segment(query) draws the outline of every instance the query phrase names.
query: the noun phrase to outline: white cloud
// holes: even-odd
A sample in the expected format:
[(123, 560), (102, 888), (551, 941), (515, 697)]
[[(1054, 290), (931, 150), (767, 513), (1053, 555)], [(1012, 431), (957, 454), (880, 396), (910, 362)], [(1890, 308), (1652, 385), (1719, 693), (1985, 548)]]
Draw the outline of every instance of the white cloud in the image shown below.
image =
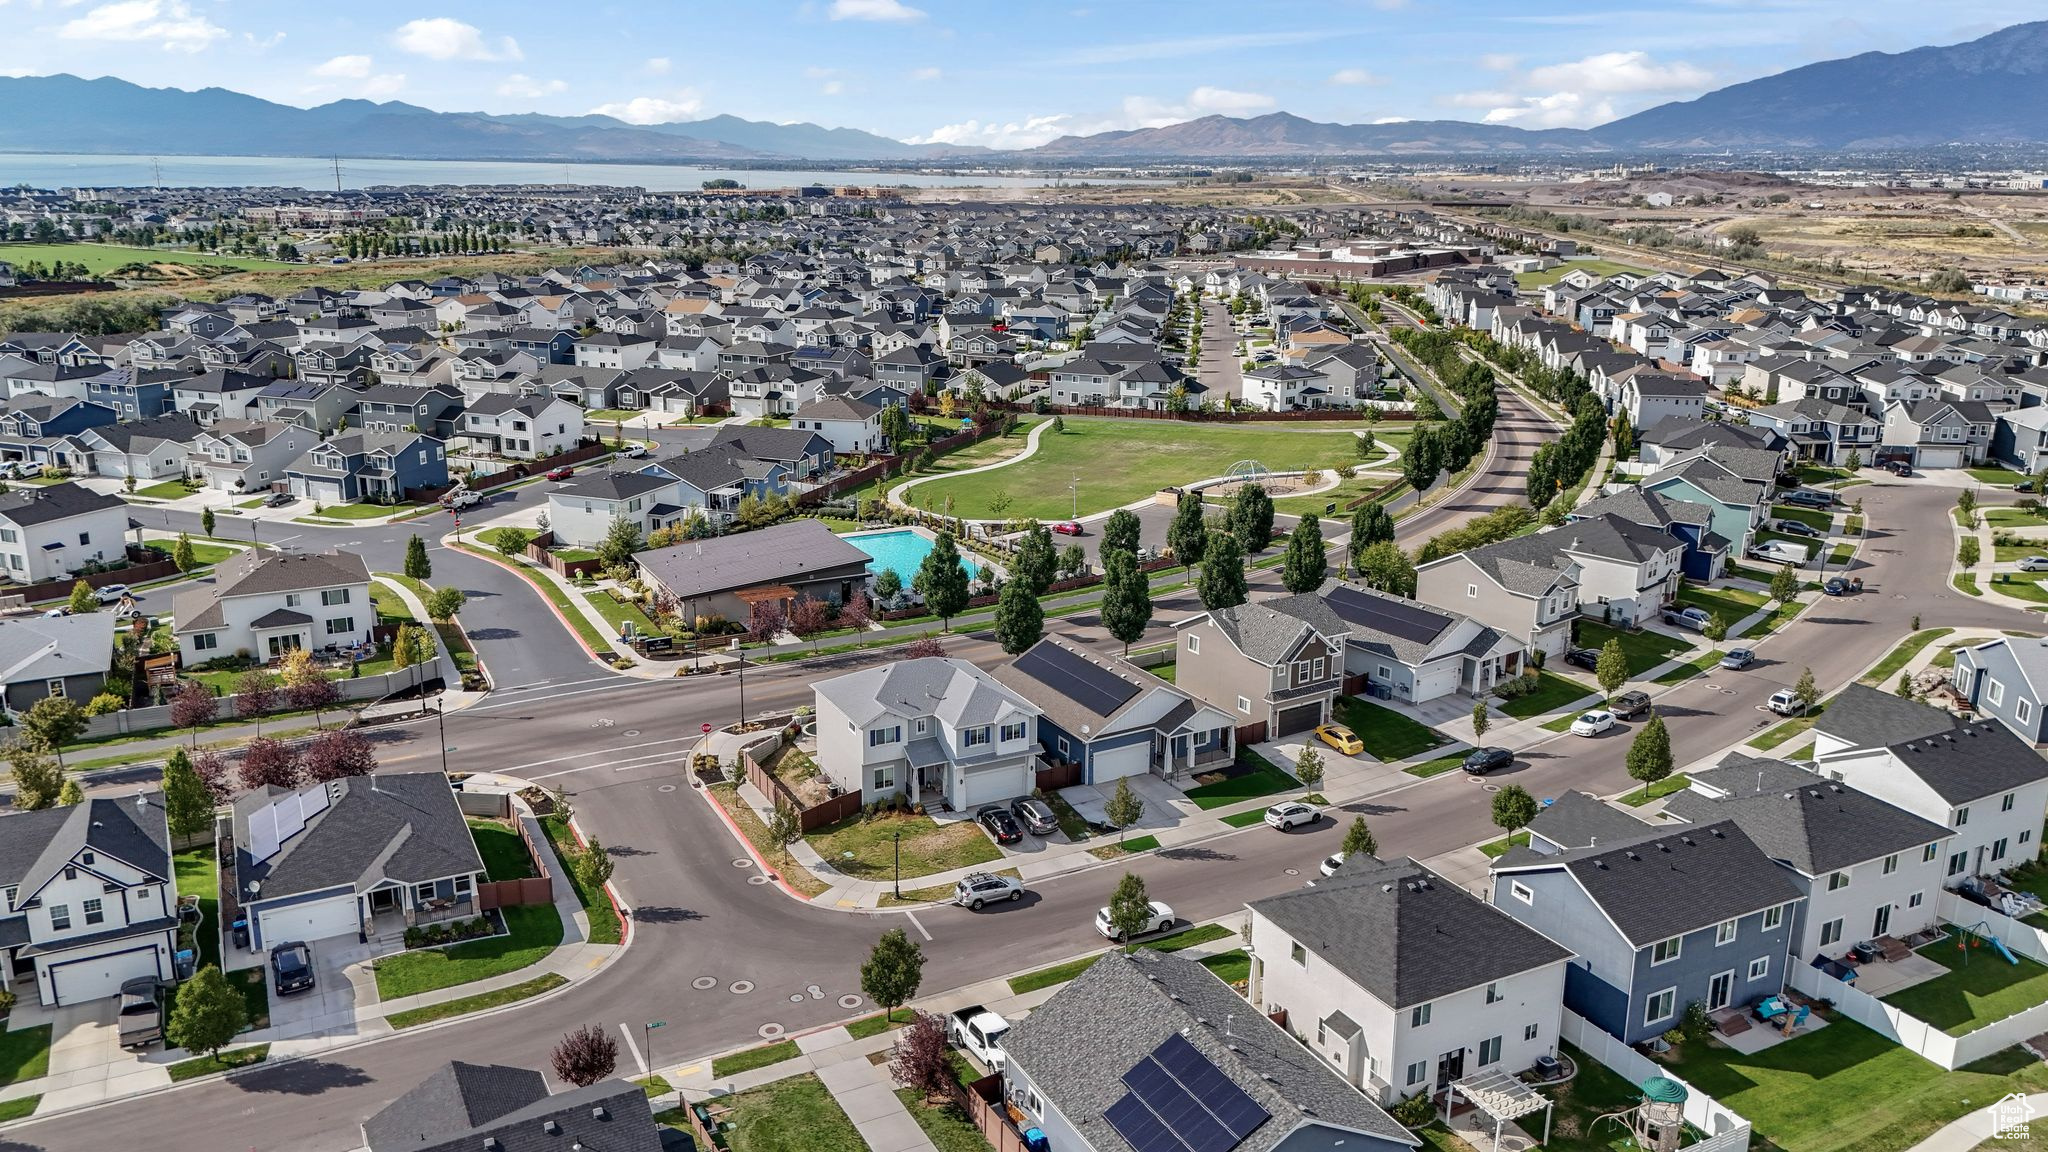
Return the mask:
[(227, 34), (225, 29), (194, 13), (183, 0), (118, 0), (92, 9), (62, 25), (58, 30), (59, 38), (74, 40), (158, 43), (163, 49), (190, 52), (200, 51)]
[(910, 137), (906, 142), (914, 144), (942, 144), (968, 146), (978, 145), (1000, 150), (1026, 149), (1044, 144), (1073, 130), (1069, 125), (1071, 118), (1068, 114), (1054, 114), (1007, 122), (984, 122), (972, 119), (959, 123), (942, 126), (925, 135)]
[(897, 0), (833, 0), (829, 15), (832, 20), (848, 20), (882, 22), (910, 22), (923, 19), (926, 15), (923, 10), (907, 6)]
[(389, 99), (397, 95), (407, 84), (407, 75), (400, 73), (387, 73), (370, 76), (358, 86), (358, 95), (363, 99), (380, 101)]
[(1577, 61), (1531, 69), (1528, 77), (1530, 84), (1541, 89), (1620, 93), (1668, 91), (1706, 87), (1713, 79), (1711, 73), (1683, 61), (1659, 63), (1642, 51), (1597, 53)]
[(1276, 47), (1329, 39), (1329, 34), (1319, 29), (1287, 32), (1257, 32), (1224, 34), (1123, 43), (1087, 45), (1057, 57), (1053, 62), (1060, 65), (1090, 65), (1123, 64), (1133, 61), (1181, 58), (1270, 47)]
[(521, 60), (524, 56), (513, 37), (502, 37), (493, 45), (476, 26), (444, 17), (413, 20), (399, 27), (394, 34), (394, 42), (402, 51), (438, 60)]
[(835, 96), (841, 94), (844, 90), (844, 83), (838, 80), (832, 80), (822, 84), (819, 90), (822, 95)]
[(1483, 69), (1494, 71), (1511, 71), (1518, 65), (1520, 58), (1512, 53), (1490, 53), (1480, 56), (1478, 63)]
[(371, 75), (374, 65), (372, 57), (365, 55), (343, 55), (334, 57), (312, 69), (312, 75), (331, 78), (362, 79)]
[(671, 70), (672, 62), (668, 57), (654, 57), (646, 60), (642, 66), (642, 71), (649, 74), (656, 75), (666, 74)]
[(1333, 73), (1330, 78), (1330, 82), (1337, 85), (1358, 86), (1379, 85), (1387, 82), (1386, 78), (1362, 68), (1346, 68)]
[(1517, 103), (1522, 98), (1513, 92), (1493, 90), (1482, 90), (1456, 93), (1444, 98), (1445, 102), (1454, 107), (1475, 108), (1493, 108)]
[(1265, 94), (1237, 91), (1202, 85), (1190, 94), (1188, 105), (1198, 114), (1218, 114), (1238, 116), (1270, 109), (1276, 106), (1275, 98)]
[(569, 85), (561, 79), (540, 80), (518, 73), (514, 73), (506, 76), (496, 88), (496, 92), (500, 97), (533, 99), (566, 91)]
[(935, 81), (943, 78), (943, 70), (937, 67), (924, 67), (915, 70), (910, 74), (910, 78), (917, 81)]
[(1492, 108), (1483, 118), (1485, 123), (1510, 124), (1527, 128), (1550, 128), (1587, 127), (1609, 121), (1617, 117), (1612, 102), (1604, 98), (1590, 98), (1574, 92), (1558, 92), (1547, 95), (1522, 97), (1520, 104)]
[(639, 96), (626, 101), (607, 103), (591, 109), (591, 114), (610, 116), (630, 124), (647, 125), (694, 119), (703, 107), (702, 98), (692, 90), (684, 89), (667, 96)]
[(829, 78), (835, 74), (835, 70), (817, 66), (811, 66), (804, 69), (803, 74), (805, 78), (815, 80)]
[(1373, 119), (1370, 123), (1377, 125), (1393, 124), (1410, 122), (1411, 118), (1396, 116), (1387, 116)]

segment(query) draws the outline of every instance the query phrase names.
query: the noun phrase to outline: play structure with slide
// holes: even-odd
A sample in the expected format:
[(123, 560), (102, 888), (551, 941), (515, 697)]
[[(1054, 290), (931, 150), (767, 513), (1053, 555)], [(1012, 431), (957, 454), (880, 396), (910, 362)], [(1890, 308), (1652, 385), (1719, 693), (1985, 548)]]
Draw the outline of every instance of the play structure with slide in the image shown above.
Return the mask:
[(1957, 926), (1957, 948), (1963, 952), (1966, 966), (1968, 962), (1969, 950), (1973, 947), (1990, 946), (2010, 964), (2017, 965), (2018, 959), (2003, 942), (1991, 931), (1988, 921), (1980, 921), (1976, 924), (1968, 927)]

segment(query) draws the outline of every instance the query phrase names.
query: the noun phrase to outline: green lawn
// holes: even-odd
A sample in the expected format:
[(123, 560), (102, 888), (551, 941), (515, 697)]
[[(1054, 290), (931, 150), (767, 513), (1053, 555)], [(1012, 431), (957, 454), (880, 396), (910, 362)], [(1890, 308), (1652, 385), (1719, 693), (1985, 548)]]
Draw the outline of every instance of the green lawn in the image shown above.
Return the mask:
[[(1025, 973), (1008, 980), (1011, 993), (1020, 994), (1068, 982), (1099, 960), (1104, 953), (1097, 952), (1059, 964)], [(1213, 942), (1234, 935), (1231, 929), (1212, 924), (1193, 927), (1155, 940), (1141, 942), (1142, 946), (1156, 951), (1169, 952), (1181, 950), (1197, 944)]]
[(719, 1100), (718, 1105), (732, 1110), (725, 1118), (724, 1140), (731, 1152), (868, 1152), (868, 1145), (816, 1075), (807, 1073), (750, 1089)]
[(2034, 541), (2020, 544), (1994, 544), (1992, 559), (1996, 562), (2015, 562), (2032, 556), (2048, 555), (2048, 541)]
[(1953, 628), (1944, 628), (1925, 629), (1911, 635), (1859, 680), (1861, 684), (1887, 687), (1898, 672), (1932, 642), (1952, 633)]
[(1584, 619), (1578, 624), (1578, 646), (1600, 651), (1610, 639), (1618, 639), (1626, 657), (1631, 678), (1639, 677), (1651, 669), (1685, 651), (1690, 647), (1685, 641), (1651, 630), (1625, 631)]
[(2009, 964), (1989, 945), (1973, 946), (1966, 952), (1957, 946), (1963, 935), (1954, 932), (1949, 939), (1919, 949), (1919, 954), (1948, 968), (1948, 974), (1881, 997), (1887, 1003), (1954, 1036), (1961, 1036), (2048, 1000), (2048, 968), (2019, 955), (2017, 965)]
[(217, 916), (218, 896), (218, 865), (214, 851), (208, 846), (175, 854), (173, 861), (179, 895), (196, 895), (202, 920), (197, 933), (198, 964), (219, 966), (221, 962), (220, 927)]
[(1233, 463), (1255, 459), (1272, 472), (1331, 467), (1356, 461), (1355, 431), (1368, 425), (1274, 425), (1115, 420), (1108, 418), (1066, 418), (1063, 433), (1042, 435), (1037, 453), (1010, 466), (974, 475), (942, 479), (913, 490), (920, 506), (928, 497), (936, 508), (953, 496), (957, 516), (978, 517), (994, 516), (988, 502), (1001, 492), (1012, 500), (1004, 515), (1012, 517), (1066, 518), (1072, 514), (1071, 484), (1077, 475), (1082, 513), (1122, 506), (1164, 488), (1225, 474)]
[(1227, 983), (1235, 984), (1248, 980), (1250, 972), (1250, 959), (1248, 954), (1240, 949), (1203, 958), (1198, 962)]
[(2001, 485), (2009, 489), (2027, 476), (2003, 467), (1974, 467), (1965, 469), (1968, 475), (1984, 484)]
[(315, 515), (328, 519), (361, 520), (380, 518), (394, 515), (425, 506), (416, 502), (409, 502), (396, 505), (373, 504), (368, 503), (332, 505), (323, 506)]
[(42, 1098), (40, 1094), (0, 1102), (0, 1124), (26, 1118), (34, 1114)]
[(1949, 1122), (2012, 1092), (2040, 1092), (2048, 1088), (2048, 1067), (2016, 1047), (1955, 1072), (1948, 1072), (1852, 1021), (1836, 1015), (1825, 1028), (1779, 1043), (1751, 1057), (1711, 1045), (1685, 1045), (1674, 1065), (1680, 1077), (1752, 1122), (1757, 1133), (1783, 1152), (1902, 1152)]
[(1540, 290), (1558, 282), (1567, 274), (1576, 270), (1583, 270), (1597, 277), (1603, 278), (1619, 273), (1647, 274), (1646, 270), (1638, 267), (1604, 259), (1567, 260), (1555, 267), (1534, 272), (1516, 274), (1517, 287), (1523, 290)]
[(1742, 620), (1764, 608), (1770, 599), (1763, 593), (1728, 587), (1709, 589), (1688, 585), (1680, 590), (1676, 598), (1680, 604), (1699, 607), (1711, 614), (1719, 613), (1724, 622), (1732, 629)]
[(896, 1089), (896, 1096), (939, 1152), (985, 1152), (990, 1146), (970, 1117), (949, 1099), (929, 1102), (920, 1091), (912, 1089)]
[(623, 601), (607, 590), (593, 590), (583, 594), (586, 601), (611, 625), (615, 635), (622, 635), (626, 624), (630, 623), (638, 634), (645, 635), (659, 635), (663, 632), (637, 603)]
[(886, 879), (895, 875), (897, 842), (893, 837), (900, 834), (901, 876), (917, 877), (1002, 859), (1000, 851), (976, 822), (965, 821), (942, 825), (925, 816), (901, 815), (867, 817), (857, 815), (810, 833), (804, 838), (826, 862), (847, 876), (865, 879)]
[(386, 1001), (514, 972), (543, 960), (561, 941), (564, 929), (554, 905), (542, 905), (501, 908), (510, 934), (438, 948), (415, 949), (374, 961), (380, 1000)]
[(1404, 771), (1408, 774), (1423, 778), (1427, 778), (1461, 767), (1464, 758), (1464, 754), (1455, 754), (1408, 766)]
[(1526, 832), (1518, 832), (1508, 836), (1483, 844), (1478, 848), (1485, 856), (1496, 859), (1502, 856), (1513, 847), (1527, 847), (1530, 835)]
[(1821, 701), (1804, 716), (1788, 718), (1750, 741), (1752, 745), (1763, 750), (1771, 750), (1807, 732), (1825, 709), (1827, 701)]
[[(1156, 836), (1148, 835), (1128, 837), (1089, 850), (1090, 854), (1100, 859), (1110, 859), (1118, 856), (1131, 855), (1153, 850), (1160, 846)], [(1225, 818), (1226, 824), (1233, 818)]]
[(176, 500), (191, 494), (193, 490), (181, 480), (174, 479), (137, 488), (133, 494), (137, 497), (161, 500)]
[(2036, 603), (2048, 603), (2048, 587), (2044, 587), (2043, 581), (2048, 579), (2048, 573), (2030, 573), (2013, 572), (1992, 574), (1990, 583), (1999, 593)]
[(1501, 711), (1518, 719), (1525, 719), (1564, 708), (1588, 697), (1599, 695), (1599, 689), (1545, 671), (1539, 673), (1539, 686), (1534, 692), (1512, 699), (1500, 700), (1499, 707)]
[(29, 262), (83, 264), (92, 275), (103, 275), (131, 264), (176, 264), (194, 266), (202, 270), (215, 267), (223, 272), (300, 267), (290, 263), (255, 257), (221, 255), (164, 248), (147, 248), (85, 242), (65, 243), (0, 243), (0, 259), (17, 265)]
[(1382, 761), (1398, 761), (1424, 752), (1448, 742), (1446, 737), (1425, 725), (1398, 712), (1367, 700), (1353, 697), (1341, 697), (1338, 702), (1338, 718), (1358, 736), (1367, 754)]
[(48, 1074), (48, 1062), (53, 1026), (48, 1023), (29, 1028), (0, 1032), (0, 1087), (19, 1082), (39, 1078)]
[[(240, 550), (195, 539), (192, 543), (193, 559), (197, 565), (204, 567), (217, 564), (236, 554)], [(176, 541), (172, 540), (153, 540), (145, 542), (144, 546), (169, 558), (173, 555)]]
[(1957, 590), (1972, 596), (1980, 596), (1984, 595), (1977, 585), (1975, 573), (1960, 573), (1952, 577), (1951, 583)]
[(715, 1058), (712, 1063), (713, 1077), (725, 1077), (779, 1063), (793, 1058), (800, 1053), (795, 1040), (783, 1040)]
[(1235, 774), (1214, 782), (1199, 785), (1186, 791), (1185, 796), (1203, 810), (1209, 810), (1252, 798), (1270, 795), (1299, 787), (1299, 782), (1291, 774), (1247, 749), (1240, 749), (1240, 757), (1253, 761), (1248, 770), (1241, 764), (1233, 766)]
[(540, 821), (556, 853), (556, 866), (575, 892), (587, 915), (590, 926), (588, 941), (594, 944), (619, 944), (623, 938), (622, 925), (615, 908), (606, 892), (588, 888), (569, 865), (569, 858), (578, 848), (575, 836), (564, 819), (545, 818)]
[(1245, 828), (1261, 823), (1264, 815), (1263, 810), (1252, 810), (1222, 817), (1221, 821), (1228, 826), (1235, 828)]
[(176, 1083), (216, 1073), (231, 1071), (255, 1065), (266, 1061), (270, 1045), (265, 1043), (220, 1052), (217, 1056), (201, 1056), (172, 1064), (167, 1068), (172, 1082)]
[(485, 867), (488, 879), (492, 881), (515, 880), (537, 875), (523, 840), (516, 830), (504, 823), (472, 818), (468, 823)]
[(1778, 504), (1771, 507), (1771, 515), (1773, 519), (1787, 519), (1806, 524), (1824, 533), (1831, 531), (1833, 516), (1830, 512), (1794, 505)]
[(2036, 527), (2048, 525), (2048, 517), (2035, 513), (2030, 513), (2015, 507), (1996, 507), (1986, 510), (1980, 509), (1986, 523), (1994, 527)]
[(1623, 804), (1633, 807), (1641, 807), (1653, 801), (1689, 788), (1690, 778), (1682, 773), (1677, 773), (1646, 787), (1637, 787), (1619, 798)]
[(380, 623), (398, 623), (411, 622), (415, 619), (406, 603), (386, 580), (372, 580), (370, 588)]
[(585, 423), (604, 423), (609, 424), (619, 422), (630, 424), (648, 416), (665, 418), (666, 414), (654, 413), (644, 409), (601, 409), (585, 411), (584, 416)]
[(876, 1014), (853, 1021), (845, 1026), (850, 1036), (856, 1039), (864, 1039), (906, 1026), (912, 1018), (912, 1013), (906, 1012), (904, 1016), (891, 1018), (882, 1014)]
[(503, 1006), (537, 996), (569, 982), (561, 973), (550, 972), (534, 979), (496, 990), (390, 1014), (386, 1019), (394, 1029), (401, 1030), (457, 1016)]
[(1611, 1123), (1593, 1125), (1598, 1116), (1632, 1107), (1641, 1098), (1640, 1088), (1570, 1045), (1561, 1046), (1565, 1055), (1569, 1056), (1579, 1071), (1566, 1088), (1550, 1090), (1556, 1102), (1552, 1112), (1551, 1137), (1545, 1152), (1623, 1152), (1634, 1145), (1626, 1129)]

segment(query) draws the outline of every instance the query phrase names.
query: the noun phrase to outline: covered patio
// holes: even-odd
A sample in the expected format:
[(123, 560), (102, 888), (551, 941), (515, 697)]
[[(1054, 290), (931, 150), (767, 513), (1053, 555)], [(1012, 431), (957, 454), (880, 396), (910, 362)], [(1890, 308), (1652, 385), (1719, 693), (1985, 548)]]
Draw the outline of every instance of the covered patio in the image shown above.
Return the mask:
[[(1549, 1141), (1553, 1101), (1498, 1064), (1451, 1084), (1445, 1095), (1444, 1121), (1451, 1126), (1459, 1096), (1470, 1102), (1492, 1123), (1492, 1152), (1500, 1152), (1504, 1147), (1513, 1152)], [(1539, 1111), (1544, 1113), (1542, 1140), (1533, 1140), (1515, 1121)], [(1485, 1135), (1482, 1125), (1479, 1135)]]

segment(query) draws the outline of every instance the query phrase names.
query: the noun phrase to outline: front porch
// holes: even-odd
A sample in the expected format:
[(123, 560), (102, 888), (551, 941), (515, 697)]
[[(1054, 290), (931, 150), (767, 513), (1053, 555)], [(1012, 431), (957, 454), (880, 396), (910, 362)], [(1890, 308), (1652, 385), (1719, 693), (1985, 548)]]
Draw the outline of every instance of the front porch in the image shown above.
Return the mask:
[[(410, 887), (383, 885), (364, 894), (367, 933), (372, 941), (402, 940), (406, 929), (442, 922), (474, 919), (482, 914), (472, 890), (450, 896), (427, 895)], [(422, 885), (422, 889), (434, 889), (434, 885)]]

